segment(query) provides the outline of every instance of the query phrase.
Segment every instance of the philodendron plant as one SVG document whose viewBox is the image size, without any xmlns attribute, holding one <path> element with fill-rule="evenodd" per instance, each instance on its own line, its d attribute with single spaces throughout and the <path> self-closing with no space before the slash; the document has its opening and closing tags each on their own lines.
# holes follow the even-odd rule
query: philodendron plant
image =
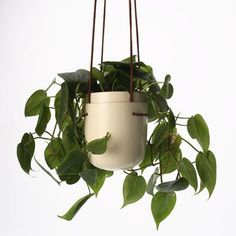
<svg viewBox="0 0 236 236">
<path fill-rule="evenodd" d="M 152 133 L 146 142 L 146 150 L 144 159 L 136 168 L 123 170 L 125 175 L 123 187 L 123 207 L 133 203 L 141 199 L 146 192 L 151 198 L 151 211 L 157 227 L 172 211 L 176 203 L 176 192 L 184 190 L 191 186 L 197 194 L 206 188 L 210 198 L 215 187 L 216 181 L 216 161 L 213 152 L 209 150 L 210 139 L 208 127 L 202 116 L 198 114 L 190 117 L 183 117 L 173 112 L 166 101 L 173 96 L 173 85 L 169 82 L 171 78 L 168 74 L 163 82 L 157 82 L 155 78 L 151 67 L 141 62 L 133 62 L 134 78 L 133 86 L 135 91 L 141 92 L 145 97 L 148 108 L 148 120 L 154 128 Z M 29 175 L 33 158 L 37 165 L 59 185 L 63 183 L 71 185 L 83 180 L 88 188 L 88 194 L 76 202 L 62 218 L 70 221 L 91 196 L 97 196 L 106 179 L 112 176 L 113 172 L 96 168 L 88 160 L 89 153 L 102 154 L 106 152 L 107 146 L 112 135 L 108 133 L 105 137 L 101 137 L 88 143 L 85 138 L 84 131 L 84 123 L 85 117 L 84 110 L 87 100 L 87 91 L 90 72 L 82 69 L 75 72 L 58 74 L 47 89 L 41 89 L 34 92 L 27 101 L 25 107 L 25 117 L 37 116 L 38 120 L 34 131 L 30 133 L 25 133 L 17 147 L 17 156 L 22 169 Z M 99 69 L 93 68 L 92 73 L 93 80 L 92 87 L 92 92 L 117 91 L 130 91 L 130 58 L 118 62 L 104 62 Z M 47 168 L 34 157 L 35 145 L 36 141 L 46 141 L 44 156 Z M 188 159 L 182 151 L 182 143 L 186 144 L 197 153 Z M 194 145 L 179 133 L 179 128 L 186 128 L 191 139 L 194 139 Z M 146 181 L 144 177 L 146 168 L 152 169 L 153 173 Z M 49 90 L 55 85 L 58 89 L 57 94 L 51 94 Z M 64 83 L 58 83 L 62 78 Z"/>
</svg>

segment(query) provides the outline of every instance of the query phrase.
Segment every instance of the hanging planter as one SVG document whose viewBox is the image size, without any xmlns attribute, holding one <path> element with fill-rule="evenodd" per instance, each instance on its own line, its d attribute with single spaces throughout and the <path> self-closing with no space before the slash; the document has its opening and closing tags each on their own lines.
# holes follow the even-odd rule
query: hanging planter
<svg viewBox="0 0 236 236">
<path fill-rule="evenodd" d="M 90 193 L 77 201 L 66 214 L 60 217 L 66 220 L 71 220 L 88 199 L 95 195 L 97 196 L 106 179 L 113 175 L 113 170 L 123 170 L 126 176 L 124 180 L 123 189 L 124 207 L 141 199 L 145 193 L 152 195 L 151 210 L 157 227 L 172 211 L 176 202 L 176 192 L 184 190 L 191 186 L 197 194 L 206 188 L 211 196 L 214 190 L 216 182 L 216 161 L 213 152 L 209 150 L 210 142 L 209 128 L 200 114 L 188 117 L 184 117 L 174 114 L 167 101 L 173 96 L 173 88 L 170 75 L 166 76 L 163 82 L 157 82 L 155 78 L 151 67 L 140 61 L 137 13 L 136 1 L 134 0 L 136 25 L 138 60 L 133 55 L 132 32 L 132 1 L 129 0 L 130 24 L 130 57 L 119 62 L 109 61 L 103 62 L 106 0 L 104 2 L 104 16 L 101 65 L 99 69 L 93 67 L 93 58 L 95 31 L 96 7 L 97 1 L 95 0 L 94 11 L 94 17 L 90 71 L 81 69 L 74 72 L 57 74 L 64 81 L 59 83 L 59 78 L 54 79 L 47 89 L 38 90 L 31 95 L 25 104 L 25 117 L 38 116 L 35 132 L 25 133 L 17 147 L 17 156 L 22 169 L 29 175 L 35 148 L 35 142 L 42 140 L 48 142 L 44 152 L 45 161 L 47 168 L 34 158 L 39 167 L 58 184 L 65 183 L 71 185 L 84 180 Z M 184 143 L 196 151 L 196 156 L 186 159 L 182 149 Z M 185 127 L 191 138 L 197 141 L 193 144 L 181 135 L 181 131 Z M 144 176 L 146 168 L 153 169 L 153 173 L 146 182 Z M 154 128 L 147 138 L 147 127 L 150 122 Z M 57 94 L 51 94 L 49 89 L 53 86 L 58 86 Z M 48 128 L 48 122 L 54 123 L 54 128 L 50 132 Z"/>
<path fill-rule="evenodd" d="M 134 97 L 134 102 L 130 103 L 130 96 L 128 92 L 100 92 L 96 93 L 93 93 L 91 97 L 91 104 L 86 104 L 85 113 L 86 111 L 85 124 L 85 139 L 89 142 L 104 136 L 108 133 L 109 141 L 105 154 L 96 154 L 90 153 L 89 160 L 95 166 L 99 168 L 108 170 L 127 169 L 134 167 L 144 158 L 147 135 L 147 105 L 145 102 L 145 97 L 140 93 L 136 93 Z"/>
</svg>

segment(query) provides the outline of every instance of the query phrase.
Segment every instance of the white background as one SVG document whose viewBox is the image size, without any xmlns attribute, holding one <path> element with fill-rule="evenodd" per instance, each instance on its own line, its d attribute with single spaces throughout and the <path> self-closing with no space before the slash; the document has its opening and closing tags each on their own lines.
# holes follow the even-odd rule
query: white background
<svg viewBox="0 0 236 236">
<path fill-rule="evenodd" d="M 28 177 L 20 168 L 16 156 L 16 146 L 24 132 L 32 130 L 35 124 L 35 119 L 25 119 L 23 114 L 25 101 L 34 90 L 41 88 L 46 88 L 57 73 L 89 67 L 90 45 L 91 38 L 92 0 L 36 0 L 0 0 L 0 99 L 1 103 L 0 130 L 1 163 L 0 168 L 0 236 L 43 236 L 56 235 L 60 236 L 91 235 L 115 236 L 122 235 L 153 235 L 168 236 L 173 234 L 177 236 L 216 235 L 235 235 L 236 192 L 235 187 L 236 172 L 235 143 L 235 81 L 236 69 L 235 65 L 236 49 L 236 0 L 137 0 L 139 8 L 141 52 L 142 60 L 153 66 L 159 81 L 169 72 L 172 76 L 176 94 L 170 103 L 176 113 L 180 112 L 187 116 L 200 112 L 208 122 L 211 133 L 211 149 L 215 152 L 218 162 L 218 182 L 212 198 L 208 201 L 206 192 L 195 197 L 191 189 L 179 194 L 176 208 L 169 218 L 161 224 L 160 231 L 156 232 L 150 209 L 150 197 L 146 196 L 141 201 L 122 210 L 118 209 L 122 206 L 122 183 L 125 175 L 118 173 L 107 181 L 98 198 L 88 202 L 71 223 L 57 218 L 57 214 L 62 214 L 81 196 L 86 193 L 86 189 L 82 183 L 71 187 L 65 186 L 59 187 L 40 171 L 32 174 L 35 178 Z M 129 51 L 128 18 L 127 0 L 108 0 L 108 22 L 105 58 L 111 60 L 119 60 L 128 56 Z M 100 41 L 97 37 L 96 44 L 95 63 L 99 63 Z M 37 158 L 43 161 L 42 145 L 36 152 Z M 99 1 L 99 15 L 101 18 L 102 1 Z M 185 156 L 190 157 L 191 152 L 186 151 Z M 101 26 L 99 20 L 98 27 L 100 32 Z"/>
</svg>

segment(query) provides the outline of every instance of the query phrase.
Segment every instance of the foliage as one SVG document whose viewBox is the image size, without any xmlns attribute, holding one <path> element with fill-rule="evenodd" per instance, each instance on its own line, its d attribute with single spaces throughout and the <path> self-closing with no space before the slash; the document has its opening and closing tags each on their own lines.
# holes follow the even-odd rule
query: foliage
<svg viewBox="0 0 236 236">
<path fill-rule="evenodd" d="M 142 62 L 134 62 L 134 79 L 133 86 L 135 90 L 144 93 L 148 107 L 148 121 L 156 126 L 147 141 L 146 151 L 144 159 L 136 169 L 130 169 L 123 171 L 126 175 L 123 186 L 123 207 L 138 201 L 147 193 L 152 197 L 151 210 L 157 226 L 172 212 L 176 202 L 176 192 L 184 190 L 191 185 L 196 193 L 206 188 L 211 196 L 216 184 L 216 161 L 213 152 L 209 150 L 210 140 L 209 129 L 203 117 L 199 114 L 189 117 L 183 117 L 174 114 L 168 104 L 168 100 L 172 97 L 174 89 L 171 83 L 171 76 L 167 75 L 163 82 L 157 82 L 153 74 L 152 68 Z M 38 90 L 31 95 L 25 104 L 25 117 L 38 117 L 35 132 L 31 133 L 25 133 L 17 147 L 17 156 L 22 169 L 29 175 L 35 148 L 35 141 L 43 140 L 48 142 L 44 152 L 45 161 L 49 169 L 45 168 L 35 159 L 36 163 L 57 183 L 75 184 L 80 181 L 85 181 L 89 191 L 88 195 L 78 200 L 62 218 L 66 220 L 71 220 L 83 205 L 93 196 L 97 196 L 107 178 L 111 177 L 114 172 L 98 169 L 87 160 L 89 152 L 99 155 L 105 153 L 111 134 L 105 136 L 87 143 L 84 133 L 84 109 L 86 102 L 87 88 L 90 75 L 87 70 L 79 70 L 75 72 L 58 74 L 65 81 L 61 84 L 54 80 L 46 90 Z M 100 69 L 92 68 L 92 91 L 96 92 L 111 91 L 130 91 L 130 60 L 128 58 L 120 62 L 104 62 Z M 196 152 L 196 158 L 186 158 L 182 148 L 185 143 Z M 191 143 L 178 132 L 180 128 L 186 129 L 195 143 Z M 49 96 L 48 92 L 53 85 L 58 86 L 58 92 L 53 96 Z M 144 177 L 146 168 L 154 170 L 147 182 Z M 48 132 L 49 122 L 54 126 L 52 131 Z M 199 145 L 199 149 L 195 147 L 197 141 Z M 166 181 L 172 177 L 172 181 Z"/>
</svg>

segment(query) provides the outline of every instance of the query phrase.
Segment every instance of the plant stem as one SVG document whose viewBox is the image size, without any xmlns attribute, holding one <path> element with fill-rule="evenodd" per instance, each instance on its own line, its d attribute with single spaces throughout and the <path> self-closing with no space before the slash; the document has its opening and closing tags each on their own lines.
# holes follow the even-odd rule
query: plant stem
<svg viewBox="0 0 236 236">
<path fill-rule="evenodd" d="M 62 182 L 60 182 L 47 170 L 39 163 L 35 157 L 34 158 L 34 159 L 38 166 L 48 175 L 60 186 L 60 183 Z"/>
<path fill-rule="evenodd" d="M 46 133 L 52 138 L 54 138 L 54 136 L 50 133 L 47 131 L 44 132 Z"/>
<path fill-rule="evenodd" d="M 180 126 L 187 127 L 187 125 L 176 123 L 176 125 Z"/>
<path fill-rule="evenodd" d="M 196 148 L 188 141 L 182 137 L 181 138 L 181 139 L 194 149 L 196 151 L 199 153 L 201 152 Z"/>
<path fill-rule="evenodd" d="M 149 164 L 151 165 L 146 165 L 146 166 L 135 169 L 130 169 L 127 171 L 132 171 L 130 172 L 142 170 L 148 167 L 155 166 L 160 164 L 158 161 L 157 163 Z"/>
<path fill-rule="evenodd" d="M 34 139 L 39 139 L 51 141 L 51 139 L 42 137 L 34 137 Z"/>
</svg>

